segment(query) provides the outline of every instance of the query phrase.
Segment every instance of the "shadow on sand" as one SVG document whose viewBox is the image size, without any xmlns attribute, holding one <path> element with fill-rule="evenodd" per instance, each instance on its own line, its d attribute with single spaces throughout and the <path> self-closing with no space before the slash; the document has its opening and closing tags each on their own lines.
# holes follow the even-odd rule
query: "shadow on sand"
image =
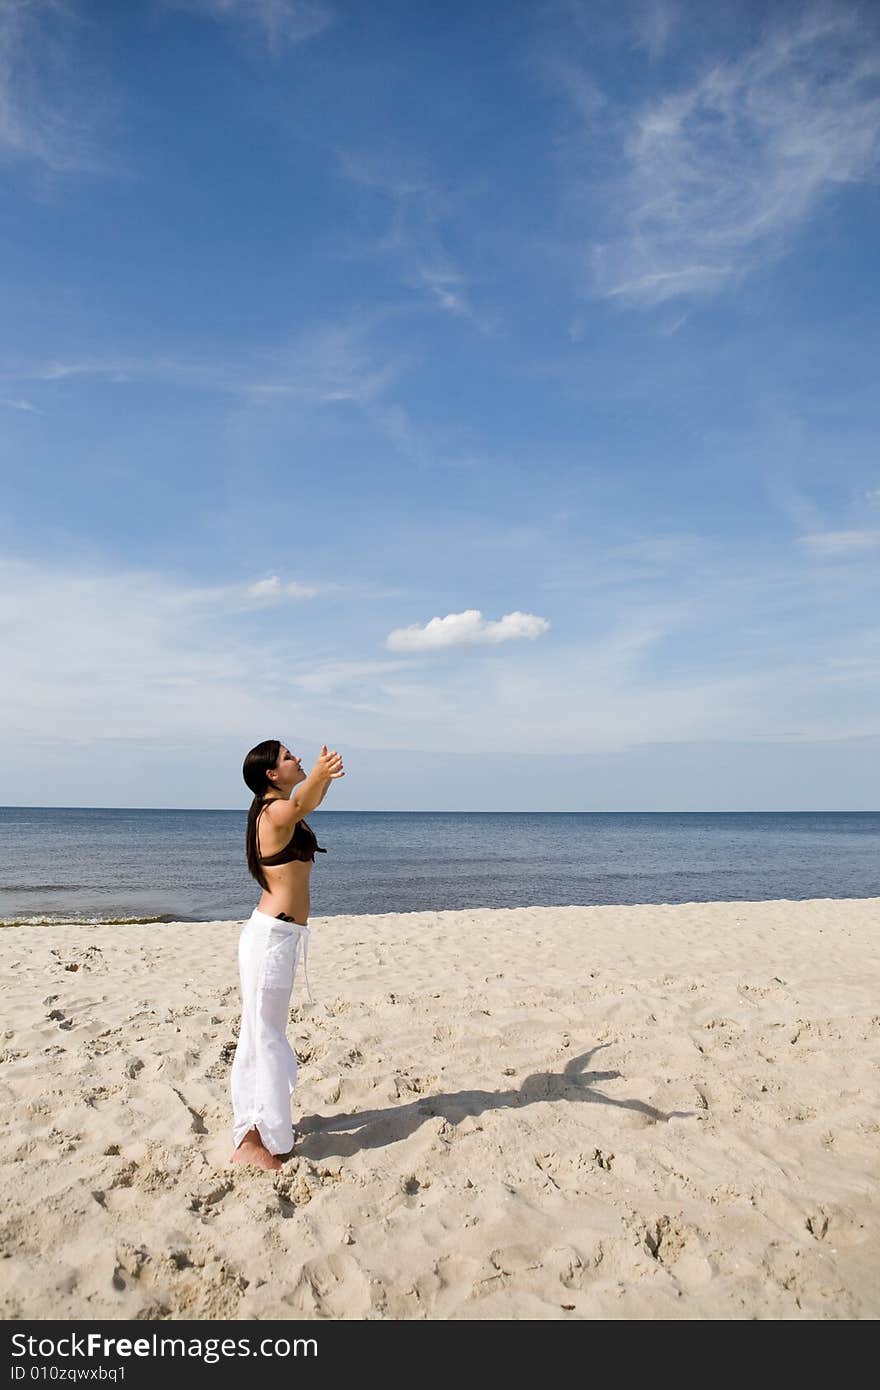
<svg viewBox="0 0 880 1390">
<path fill-rule="evenodd" d="M 698 1111 L 662 1111 L 638 1099 L 626 1100 L 610 1098 L 594 1088 L 599 1083 L 620 1078 L 619 1071 L 586 1071 L 587 1064 L 607 1043 L 570 1060 L 560 1072 L 537 1072 L 526 1077 L 517 1089 L 497 1091 L 472 1090 L 435 1094 L 401 1105 L 334 1115 L 326 1118 L 319 1115 L 303 1115 L 296 1128 L 300 1137 L 295 1153 L 314 1160 L 331 1155 L 347 1157 L 359 1151 L 387 1146 L 411 1135 L 427 1117 L 442 1116 L 453 1126 L 466 1117 L 504 1108 L 519 1108 L 532 1103 L 550 1100 L 578 1101 L 631 1110 L 643 1114 L 650 1123 L 696 1116 Z M 330 1142 L 321 1142 L 325 1135 Z"/>
</svg>

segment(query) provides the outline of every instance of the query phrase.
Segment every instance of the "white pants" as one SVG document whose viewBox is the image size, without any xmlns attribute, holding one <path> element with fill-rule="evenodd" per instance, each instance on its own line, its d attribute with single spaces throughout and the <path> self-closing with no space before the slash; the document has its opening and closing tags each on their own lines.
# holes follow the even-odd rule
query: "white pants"
<svg viewBox="0 0 880 1390">
<path fill-rule="evenodd" d="M 299 956 L 302 951 L 308 1001 L 313 1002 L 306 971 L 309 927 L 278 919 L 255 909 L 241 931 L 238 949 L 242 1004 L 240 1032 L 230 1077 L 234 1124 L 233 1137 L 236 1148 L 250 1129 L 257 1128 L 265 1148 L 274 1155 L 291 1152 L 294 1142 L 290 1106 L 297 1073 L 297 1061 L 286 1035 L 289 1007 Z"/>
</svg>

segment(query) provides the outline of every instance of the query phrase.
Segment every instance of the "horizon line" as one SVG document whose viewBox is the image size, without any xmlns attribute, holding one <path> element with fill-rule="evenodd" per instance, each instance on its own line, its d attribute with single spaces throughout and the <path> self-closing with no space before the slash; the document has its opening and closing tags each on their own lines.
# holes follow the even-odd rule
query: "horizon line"
<svg viewBox="0 0 880 1390">
<path fill-rule="evenodd" d="M 484 815 L 687 815 L 738 815 L 761 814 L 783 815 L 848 814 L 880 814 L 880 808 L 841 808 L 815 807 L 811 808 L 685 809 L 650 810 L 642 809 L 612 810 L 559 809 L 552 810 L 529 808 L 504 809 L 478 808 L 457 809 L 439 808 L 368 808 L 316 808 L 306 814 L 371 814 L 430 815 L 434 814 L 461 815 L 477 814 Z M 199 814 L 247 814 L 247 808 L 237 807 L 230 808 L 163 806 L 125 806 L 14 804 L 0 804 L 0 811 L 41 809 L 61 810 L 166 811 L 187 812 Z"/>
</svg>

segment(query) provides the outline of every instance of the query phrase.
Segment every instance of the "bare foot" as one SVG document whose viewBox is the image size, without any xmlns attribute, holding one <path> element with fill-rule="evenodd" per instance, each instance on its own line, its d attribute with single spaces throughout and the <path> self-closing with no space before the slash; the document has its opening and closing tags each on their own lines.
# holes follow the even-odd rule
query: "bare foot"
<svg viewBox="0 0 880 1390">
<path fill-rule="evenodd" d="M 248 1164 L 268 1170 L 279 1170 L 282 1166 L 280 1159 L 268 1151 L 263 1144 L 257 1129 L 252 1129 L 245 1136 L 230 1158 L 232 1163 Z"/>
</svg>

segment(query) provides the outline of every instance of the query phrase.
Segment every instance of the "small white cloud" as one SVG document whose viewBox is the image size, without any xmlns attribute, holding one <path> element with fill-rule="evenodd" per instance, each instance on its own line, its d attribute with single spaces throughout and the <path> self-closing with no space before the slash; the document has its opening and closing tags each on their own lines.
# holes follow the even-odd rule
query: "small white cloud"
<svg viewBox="0 0 880 1390">
<path fill-rule="evenodd" d="M 293 582 L 283 583 L 278 575 L 274 575 L 248 586 L 247 591 L 248 596 L 261 601 L 278 601 L 285 598 L 306 599 L 314 597 L 318 592 L 317 588 Z"/>
<path fill-rule="evenodd" d="M 30 402 L 24 399 L 5 399 L 0 400 L 0 404 L 9 408 L 24 412 L 42 414 L 44 413 Z"/>
<path fill-rule="evenodd" d="M 845 556 L 854 552 L 867 550 L 880 546 L 880 530 L 849 530 L 807 534 L 799 538 L 801 544 L 805 546 L 816 554 L 826 556 Z"/>
<path fill-rule="evenodd" d="M 280 596 L 281 588 L 281 582 L 279 576 L 273 576 L 266 579 L 259 581 L 248 587 L 247 591 L 249 596 L 260 599 L 269 598 L 275 598 Z"/>
<path fill-rule="evenodd" d="M 457 645 L 494 644 L 520 638 L 536 639 L 549 629 L 549 621 L 541 617 L 516 611 L 503 616 L 500 620 L 486 621 L 479 610 L 467 610 L 463 612 L 432 618 L 423 628 L 416 624 L 392 631 L 386 640 L 386 648 L 397 651 L 433 650 Z"/>
</svg>

